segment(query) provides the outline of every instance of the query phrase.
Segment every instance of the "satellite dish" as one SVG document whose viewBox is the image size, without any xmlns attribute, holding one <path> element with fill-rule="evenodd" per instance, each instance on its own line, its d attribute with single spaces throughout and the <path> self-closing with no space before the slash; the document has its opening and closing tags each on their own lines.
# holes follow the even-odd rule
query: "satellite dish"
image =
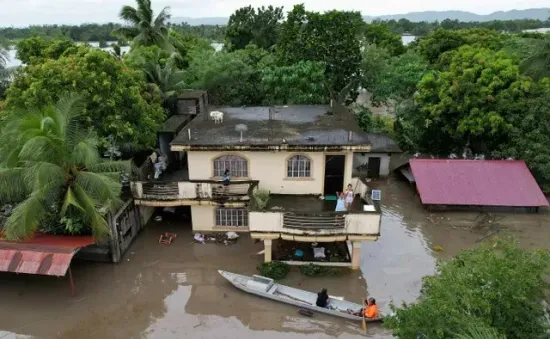
<svg viewBox="0 0 550 339">
<path fill-rule="evenodd" d="M 243 132 L 249 131 L 247 125 L 243 124 L 239 124 L 235 126 L 235 131 L 240 132 L 240 142 L 243 142 Z"/>
</svg>

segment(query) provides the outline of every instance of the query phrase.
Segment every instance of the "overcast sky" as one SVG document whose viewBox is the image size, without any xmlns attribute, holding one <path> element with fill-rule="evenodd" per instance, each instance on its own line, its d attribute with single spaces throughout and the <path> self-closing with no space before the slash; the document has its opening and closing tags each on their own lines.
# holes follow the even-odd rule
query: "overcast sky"
<svg viewBox="0 0 550 339">
<path fill-rule="evenodd" d="M 407 0 L 383 0 L 379 1 L 357 0 L 341 0 L 337 1 L 319 0 L 255 0 L 252 4 L 250 0 L 153 0 L 155 11 L 159 10 L 165 6 L 170 6 L 172 16 L 185 17 L 209 17 L 228 16 L 237 8 L 251 4 L 255 6 L 270 5 L 284 6 L 287 11 L 296 3 L 305 3 L 307 9 L 320 11 L 332 9 L 353 10 L 361 11 L 365 15 L 399 14 L 403 13 L 430 10 L 462 10 L 482 14 L 487 14 L 495 11 L 546 7 L 550 5 L 550 0 L 419 0 L 415 1 Z M 117 21 L 117 15 L 122 5 L 133 5 L 134 1 L 128 0 L 0 0 L 0 27 L 11 26 L 26 26 L 32 24 L 78 24 L 86 22 L 96 22 L 101 23 L 113 21 Z"/>
</svg>

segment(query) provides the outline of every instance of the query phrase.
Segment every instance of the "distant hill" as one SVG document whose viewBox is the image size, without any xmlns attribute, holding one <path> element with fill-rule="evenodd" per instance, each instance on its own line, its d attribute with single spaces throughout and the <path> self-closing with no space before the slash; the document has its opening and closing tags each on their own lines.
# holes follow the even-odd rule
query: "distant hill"
<svg viewBox="0 0 550 339">
<path fill-rule="evenodd" d="M 531 19 L 546 20 L 550 18 L 550 8 L 536 8 L 532 9 L 504 11 L 500 11 L 485 15 L 481 15 L 469 12 L 461 11 L 433 11 L 415 12 L 403 14 L 376 16 L 363 16 L 365 21 L 370 22 L 376 19 L 387 20 L 393 19 L 397 20 L 404 18 L 414 22 L 425 21 L 431 22 L 436 21 L 442 21 L 446 19 L 458 20 L 465 22 L 477 21 L 482 22 L 496 20 L 508 20 Z M 205 25 L 225 25 L 228 21 L 228 17 L 210 17 L 200 18 L 178 17 L 174 17 L 169 20 L 173 23 L 178 23 L 186 22 L 192 26 Z"/>
<path fill-rule="evenodd" d="M 373 17 L 375 16 L 363 16 L 364 20 L 368 22 L 376 19 L 385 20 L 398 20 L 404 18 L 413 22 L 428 21 L 426 22 L 442 21 L 446 19 L 457 20 L 464 22 L 470 22 L 474 21 L 483 22 L 497 20 L 510 20 L 531 19 L 546 20 L 550 18 L 550 8 L 537 8 L 535 9 L 518 10 L 504 11 L 500 11 L 485 15 L 481 15 L 469 12 L 461 11 L 434 11 L 414 12 L 405 14 L 387 15 Z"/>
</svg>

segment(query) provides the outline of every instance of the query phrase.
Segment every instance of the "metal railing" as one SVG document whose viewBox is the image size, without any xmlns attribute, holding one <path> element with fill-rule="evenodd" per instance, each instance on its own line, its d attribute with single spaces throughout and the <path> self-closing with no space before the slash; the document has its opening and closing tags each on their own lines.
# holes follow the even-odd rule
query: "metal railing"
<svg viewBox="0 0 550 339">
<path fill-rule="evenodd" d="M 310 213 L 283 213 L 283 227 L 289 228 L 304 229 L 341 229 L 345 228 L 345 215 L 332 213 L 328 214 Z"/>
<path fill-rule="evenodd" d="M 224 201 L 244 201 L 249 200 L 253 189 L 258 185 L 258 181 L 233 181 L 228 185 L 224 185 L 221 181 L 211 180 L 189 180 L 187 181 L 176 181 L 172 182 L 154 181 L 136 181 L 131 183 L 133 198 L 141 200 L 154 200 L 163 201 L 186 200 L 201 200 Z"/>
</svg>

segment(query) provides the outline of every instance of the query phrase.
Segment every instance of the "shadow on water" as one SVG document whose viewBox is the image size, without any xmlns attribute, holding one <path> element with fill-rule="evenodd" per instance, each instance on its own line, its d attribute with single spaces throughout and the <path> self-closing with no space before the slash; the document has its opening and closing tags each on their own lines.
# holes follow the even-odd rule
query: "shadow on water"
<svg viewBox="0 0 550 339">
<path fill-rule="evenodd" d="M 244 234 L 235 245 L 193 244 L 190 226 L 165 219 L 162 223 L 152 222 L 140 235 L 122 262 L 118 265 L 83 262 L 73 264 L 73 273 L 78 293 L 74 299 L 70 297 L 66 279 L 0 273 L 0 338 L 141 338 L 256 338 L 260 335 L 264 338 L 363 338 L 359 324 L 323 315 L 316 315 L 312 318 L 300 316 L 295 307 L 259 298 L 235 289 L 216 272 L 220 269 L 248 275 L 255 274 L 262 257 L 255 254 L 264 247 Z M 374 296 L 383 310 L 387 310 L 389 302 L 414 301 L 419 295 L 422 277 L 434 272 L 436 260 L 452 258 L 460 249 L 474 246 L 482 235 L 462 228 L 476 219 L 477 213 L 430 213 L 425 211 L 409 185 L 393 177 L 373 184 L 381 188 L 383 193 L 383 211 L 381 237 L 377 242 L 365 242 L 362 247 L 361 271 L 337 277 L 307 278 L 294 269 L 281 283 L 312 291 L 327 288 L 331 295 L 343 296 L 347 300 L 358 302 L 366 295 Z M 518 238 L 524 247 L 547 247 L 550 239 L 548 230 L 550 212 L 538 214 L 502 214 L 499 223 Z M 166 231 L 179 233 L 172 245 L 158 245 L 158 235 Z M 370 338 L 392 338 L 380 325 L 371 325 L 368 330 Z M 443 248 L 443 252 L 434 252 L 435 245 Z"/>
</svg>

